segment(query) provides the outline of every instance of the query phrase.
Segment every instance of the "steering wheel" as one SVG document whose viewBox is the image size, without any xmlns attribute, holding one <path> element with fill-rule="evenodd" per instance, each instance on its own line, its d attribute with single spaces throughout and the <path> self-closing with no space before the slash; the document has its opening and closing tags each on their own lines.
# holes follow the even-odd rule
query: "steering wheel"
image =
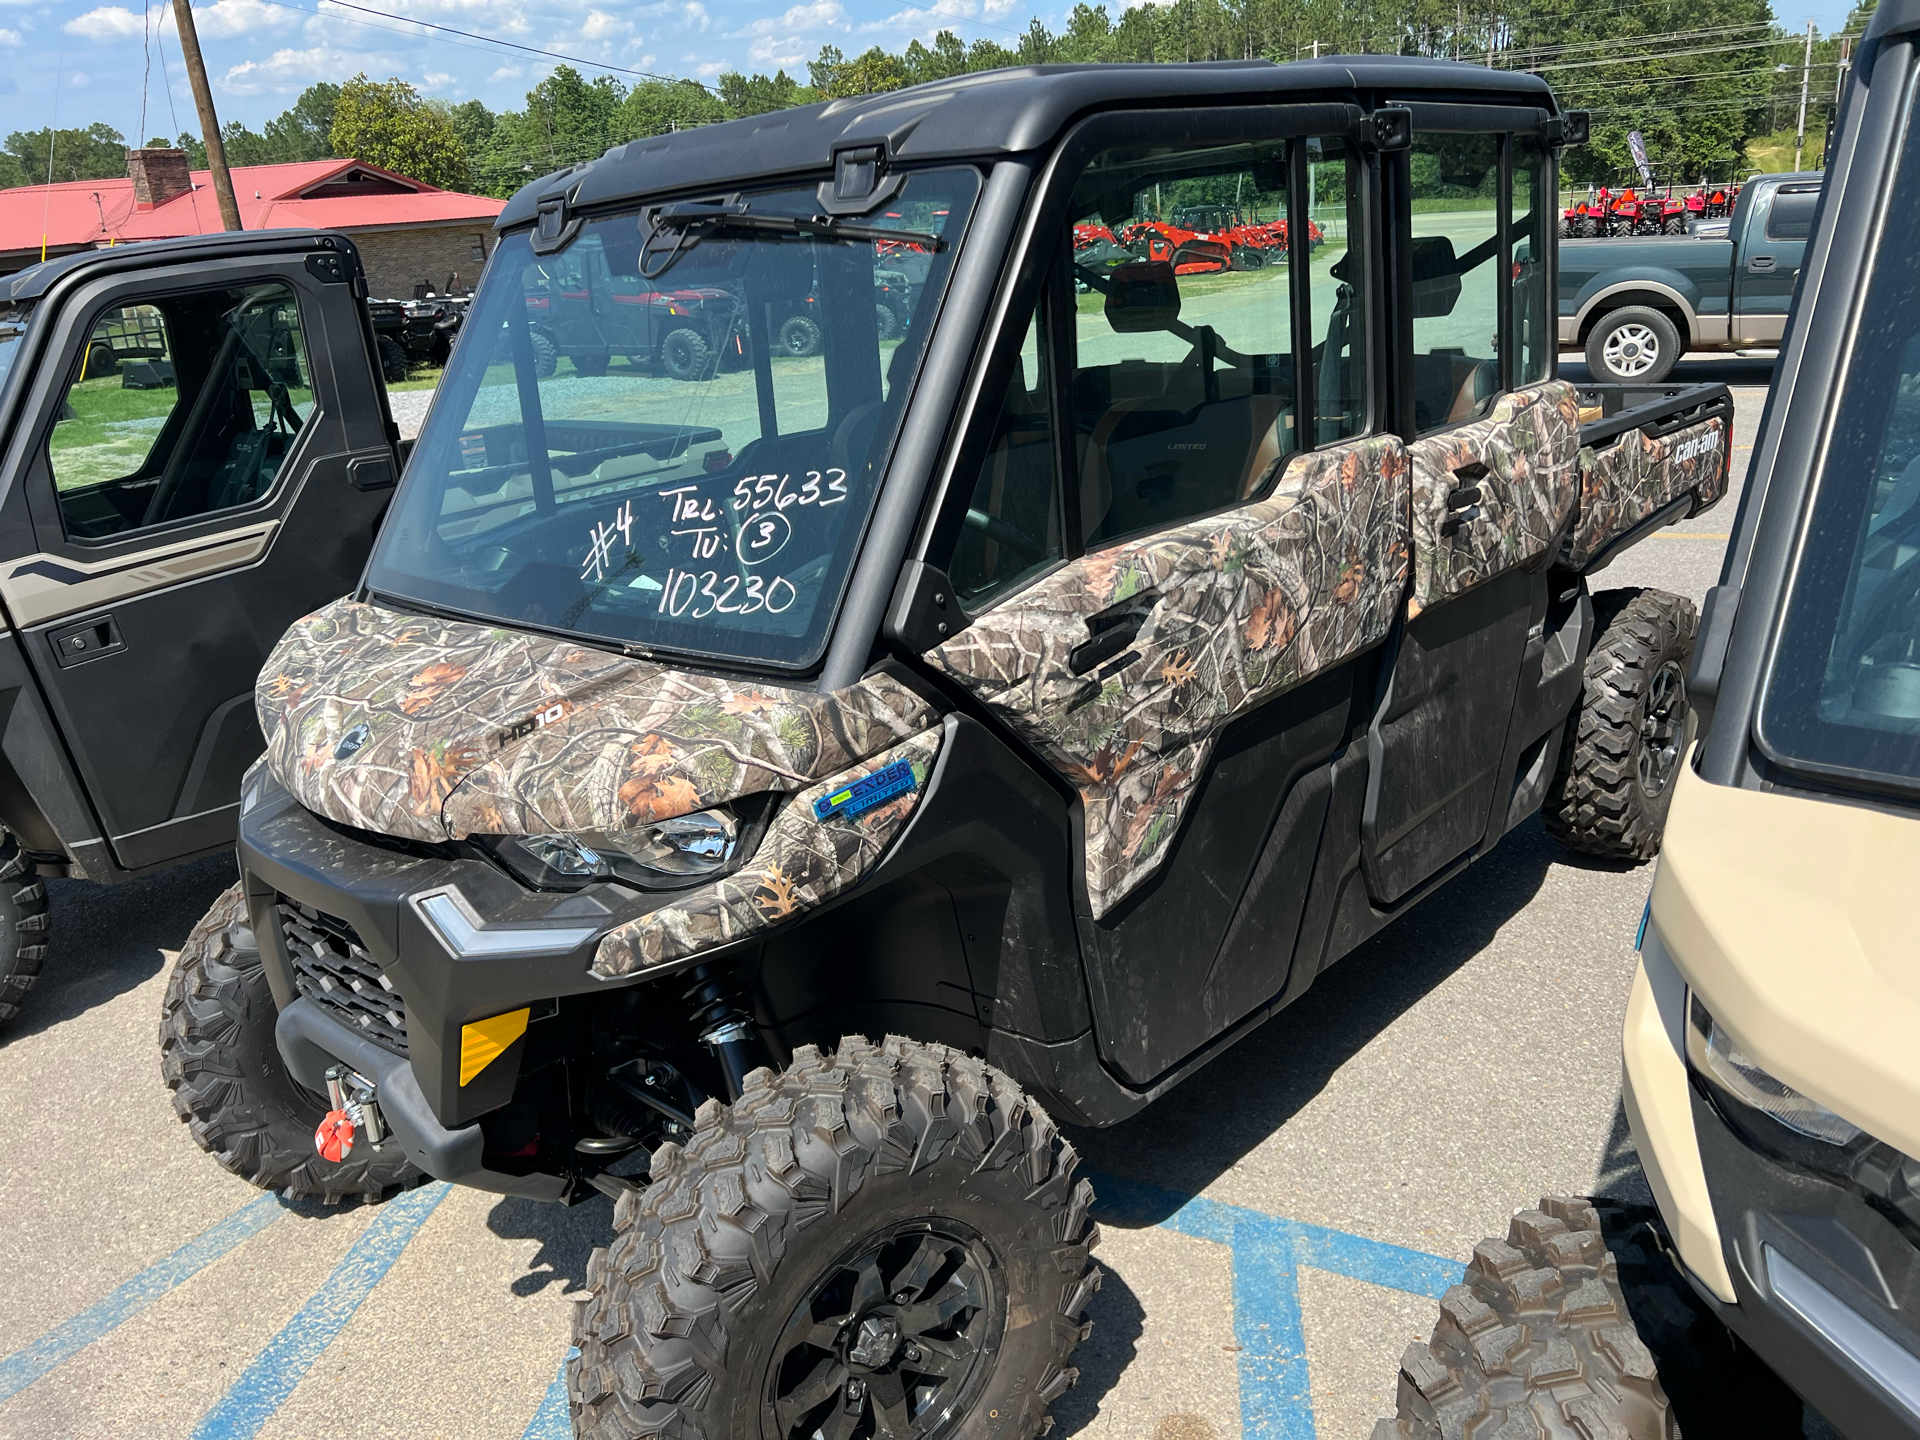
<svg viewBox="0 0 1920 1440">
<path fill-rule="evenodd" d="M 1031 562 L 1047 559 L 1047 552 L 1044 546 L 1010 523 L 977 509 L 970 508 L 965 514 L 967 527 L 980 531 L 995 542 L 1006 546 L 1022 559 Z"/>
</svg>

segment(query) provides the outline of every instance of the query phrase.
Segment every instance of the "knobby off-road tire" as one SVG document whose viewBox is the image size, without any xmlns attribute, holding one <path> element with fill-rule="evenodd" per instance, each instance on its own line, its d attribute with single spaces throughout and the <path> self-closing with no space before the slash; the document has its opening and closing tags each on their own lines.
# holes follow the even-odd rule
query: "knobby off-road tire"
<svg viewBox="0 0 1920 1440">
<path fill-rule="evenodd" d="M 226 1169 L 263 1189 L 279 1190 L 289 1198 L 319 1198 L 329 1205 L 357 1197 L 373 1201 L 426 1179 L 392 1140 L 376 1153 L 362 1139 L 342 1163 L 327 1162 L 316 1153 L 313 1133 L 328 1109 L 325 1099 L 303 1088 L 286 1069 L 273 1039 L 277 1011 L 249 924 L 240 885 L 225 891 L 189 936 L 168 979 L 160 1025 L 163 1076 L 173 1095 L 173 1106 L 197 1143 Z"/>
<path fill-rule="evenodd" d="M 649 1186 L 619 1199 L 613 1244 L 592 1254 L 566 1379 L 577 1434 L 592 1440 L 743 1440 L 879 1432 L 877 1407 L 887 1407 L 902 1438 L 950 1407 L 957 1417 L 947 1435 L 1025 1440 L 1048 1429 L 1047 1408 L 1078 1379 L 1069 1357 L 1091 1328 L 1082 1311 L 1102 1279 L 1092 1261 L 1091 1186 L 1071 1177 L 1078 1157 L 1044 1113 L 999 1071 L 945 1047 L 889 1037 L 882 1046 L 847 1038 L 830 1056 L 803 1045 L 786 1071 L 755 1070 L 736 1104 L 703 1104 L 692 1140 L 654 1152 Z"/>
<path fill-rule="evenodd" d="M 1675 781 L 1684 758 L 1689 707 L 1684 683 L 1699 619 L 1692 601 L 1657 590 L 1629 588 L 1603 592 L 1593 597 L 1596 637 L 1585 665 L 1581 698 L 1561 747 L 1556 776 L 1541 813 L 1548 832 L 1570 849 L 1605 858 L 1644 860 L 1659 852 Z"/>
<path fill-rule="evenodd" d="M 1752 1356 L 1696 1298 L 1670 1259 L 1654 1212 L 1645 1206 L 1550 1196 L 1512 1218 L 1507 1240 L 1489 1239 L 1476 1246 L 1464 1283 L 1447 1290 L 1429 1343 L 1412 1343 L 1401 1358 L 1396 1419 L 1377 1422 L 1372 1440 L 1677 1440 L 1784 1440 L 1801 1435 L 1802 1413 L 1798 1397 Z"/>
<path fill-rule="evenodd" d="M 36 877 L 32 863 L 22 851 L 16 836 L 0 829 L 0 1022 L 17 1016 L 23 997 L 32 989 L 41 972 L 47 951 L 51 920 L 45 885 Z"/>
</svg>

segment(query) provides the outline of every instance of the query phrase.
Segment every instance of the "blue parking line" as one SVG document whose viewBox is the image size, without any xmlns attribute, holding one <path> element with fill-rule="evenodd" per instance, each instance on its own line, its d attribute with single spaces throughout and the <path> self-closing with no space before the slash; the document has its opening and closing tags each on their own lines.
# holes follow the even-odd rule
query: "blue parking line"
<svg viewBox="0 0 1920 1440">
<path fill-rule="evenodd" d="M 331 1344 L 452 1188 L 444 1182 L 435 1182 L 388 1201 L 318 1291 L 274 1337 L 196 1427 L 193 1440 L 250 1440 L 293 1392 L 315 1359 Z"/>
<path fill-rule="evenodd" d="M 522 1436 L 522 1440 L 572 1440 L 573 1435 L 565 1379 L 567 1362 L 579 1353 L 577 1348 L 570 1348 Z"/>
<path fill-rule="evenodd" d="M 123 1283 L 110 1294 L 0 1362 L 0 1402 L 4 1402 L 96 1340 L 133 1318 L 196 1274 L 279 1219 L 285 1210 L 276 1194 L 258 1196 L 161 1261 Z"/>
<path fill-rule="evenodd" d="M 1315 1427 L 1298 1280 L 1299 1268 L 1308 1267 L 1435 1299 L 1464 1278 L 1465 1267 L 1458 1262 L 1358 1235 L 1108 1176 L 1095 1176 L 1099 1215 L 1147 1222 L 1159 1214 L 1158 1227 L 1230 1247 L 1242 1428 L 1244 1440 L 1314 1440 Z"/>
</svg>

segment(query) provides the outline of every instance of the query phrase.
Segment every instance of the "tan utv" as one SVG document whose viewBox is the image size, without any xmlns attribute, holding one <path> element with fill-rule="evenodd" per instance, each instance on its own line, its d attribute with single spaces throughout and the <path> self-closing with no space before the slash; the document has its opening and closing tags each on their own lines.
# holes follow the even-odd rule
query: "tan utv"
<svg viewBox="0 0 1920 1440">
<path fill-rule="evenodd" d="M 1379 1422 L 1374 1439 L 1540 1435 L 1662 1440 L 1673 1435 L 1802 1435 L 1805 1401 L 1845 1437 L 1920 1436 L 1920 794 L 1920 287 L 1909 240 L 1920 211 L 1920 154 L 1909 148 L 1920 4 L 1902 0 L 1874 13 L 1843 113 L 1786 344 L 1720 583 L 1708 596 L 1689 682 L 1700 738 L 1676 783 L 1625 1023 L 1623 1104 L 1658 1212 L 1605 1200 L 1549 1199 L 1514 1216 L 1508 1237 L 1478 1246 L 1464 1284 L 1447 1293 L 1433 1338 L 1403 1356 L 1397 1420 Z"/>
</svg>

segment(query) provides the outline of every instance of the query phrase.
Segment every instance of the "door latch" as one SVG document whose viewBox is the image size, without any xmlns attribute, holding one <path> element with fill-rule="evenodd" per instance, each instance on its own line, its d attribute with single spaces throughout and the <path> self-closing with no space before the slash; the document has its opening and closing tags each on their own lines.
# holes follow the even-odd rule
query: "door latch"
<svg viewBox="0 0 1920 1440">
<path fill-rule="evenodd" d="M 1772 272 L 1775 268 L 1775 257 L 1766 255 L 1757 255 L 1749 258 L 1748 269 L 1750 273 L 1763 273 Z"/>
<path fill-rule="evenodd" d="M 64 669 L 126 649 L 115 618 L 108 615 L 50 632 L 49 638 L 57 664 Z"/>
</svg>

